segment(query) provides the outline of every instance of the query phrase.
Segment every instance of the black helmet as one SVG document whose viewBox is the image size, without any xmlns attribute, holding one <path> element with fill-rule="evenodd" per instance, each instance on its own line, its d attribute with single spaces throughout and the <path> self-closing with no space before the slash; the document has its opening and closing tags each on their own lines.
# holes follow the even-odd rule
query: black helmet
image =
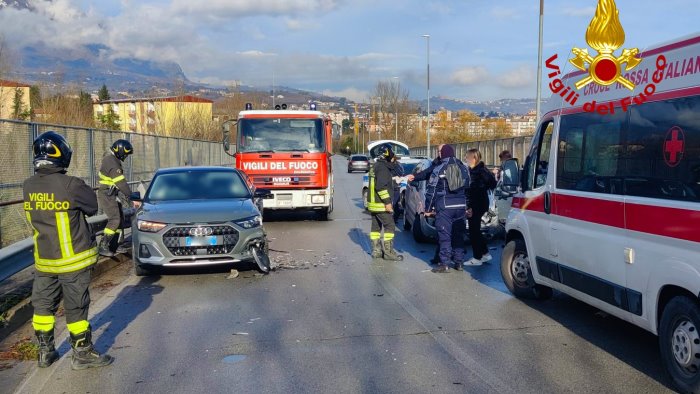
<svg viewBox="0 0 700 394">
<path fill-rule="evenodd" d="M 112 144 L 111 149 L 114 154 L 119 160 L 124 161 L 128 155 L 133 154 L 133 147 L 131 143 L 127 140 L 123 139 L 119 139 Z"/>
<path fill-rule="evenodd" d="M 383 144 L 378 147 L 377 152 L 378 157 L 381 157 L 387 160 L 391 160 L 394 156 L 394 153 L 392 148 L 390 144 Z"/>
<path fill-rule="evenodd" d="M 34 166 L 38 166 L 42 164 L 41 162 L 49 162 L 57 167 L 68 168 L 70 164 L 72 155 L 72 150 L 66 139 L 57 133 L 52 131 L 47 131 L 36 138 L 33 143 Z"/>
</svg>

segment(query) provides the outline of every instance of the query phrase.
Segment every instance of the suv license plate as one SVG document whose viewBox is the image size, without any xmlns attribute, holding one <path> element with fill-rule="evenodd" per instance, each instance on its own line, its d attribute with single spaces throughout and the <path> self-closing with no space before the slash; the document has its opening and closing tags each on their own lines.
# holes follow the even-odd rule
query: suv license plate
<svg viewBox="0 0 700 394">
<path fill-rule="evenodd" d="M 194 246 L 217 246 L 217 236 L 213 236 L 193 237 L 189 236 L 185 238 L 185 245 L 183 245 L 187 247 Z"/>
</svg>

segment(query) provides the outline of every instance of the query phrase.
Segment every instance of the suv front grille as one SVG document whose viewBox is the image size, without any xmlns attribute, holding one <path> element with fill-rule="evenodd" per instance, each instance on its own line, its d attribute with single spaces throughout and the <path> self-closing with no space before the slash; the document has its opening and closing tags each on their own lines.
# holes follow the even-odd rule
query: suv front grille
<svg viewBox="0 0 700 394">
<path fill-rule="evenodd" d="M 167 231 L 163 236 L 163 243 L 174 256 L 186 256 L 207 255 L 226 254 L 231 253 L 238 242 L 239 238 L 239 232 L 231 226 L 227 225 L 216 225 L 212 226 L 191 226 L 175 227 Z M 211 228 L 212 232 L 209 236 L 217 236 L 217 241 L 215 245 L 186 246 L 186 237 L 191 237 L 190 230 L 197 227 L 204 228 Z"/>
</svg>

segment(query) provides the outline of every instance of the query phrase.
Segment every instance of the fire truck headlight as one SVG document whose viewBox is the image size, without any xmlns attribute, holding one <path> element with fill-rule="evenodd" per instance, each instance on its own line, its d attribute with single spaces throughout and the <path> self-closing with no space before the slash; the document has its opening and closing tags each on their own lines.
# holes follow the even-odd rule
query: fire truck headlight
<svg viewBox="0 0 700 394">
<path fill-rule="evenodd" d="M 312 195 L 311 198 L 312 203 L 315 204 L 321 204 L 325 203 L 325 196 L 323 195 Z"/>
</svg>

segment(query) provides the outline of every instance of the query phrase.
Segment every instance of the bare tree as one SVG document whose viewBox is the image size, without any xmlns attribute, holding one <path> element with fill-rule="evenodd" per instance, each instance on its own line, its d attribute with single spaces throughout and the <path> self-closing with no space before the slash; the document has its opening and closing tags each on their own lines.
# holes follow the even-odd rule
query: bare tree
<svg viewBox="0 0 700 394">
<path fill-rule="evenodd" d="M 370 98 L 372 105 L 372 110 L 371 129 L 376 130 L 377 134 L 369 136 L 372 139 L 394 139 L 396 133 L 396 127 L 398 123 L 398 139 L 401 141 L 410 142 L 415 131 L 410 122 L 411 114 L 415 113 L 416 107 L 409 102 L 409 91 L 396 84 L 386 81 L 377 82 Z"/>
</svg>

